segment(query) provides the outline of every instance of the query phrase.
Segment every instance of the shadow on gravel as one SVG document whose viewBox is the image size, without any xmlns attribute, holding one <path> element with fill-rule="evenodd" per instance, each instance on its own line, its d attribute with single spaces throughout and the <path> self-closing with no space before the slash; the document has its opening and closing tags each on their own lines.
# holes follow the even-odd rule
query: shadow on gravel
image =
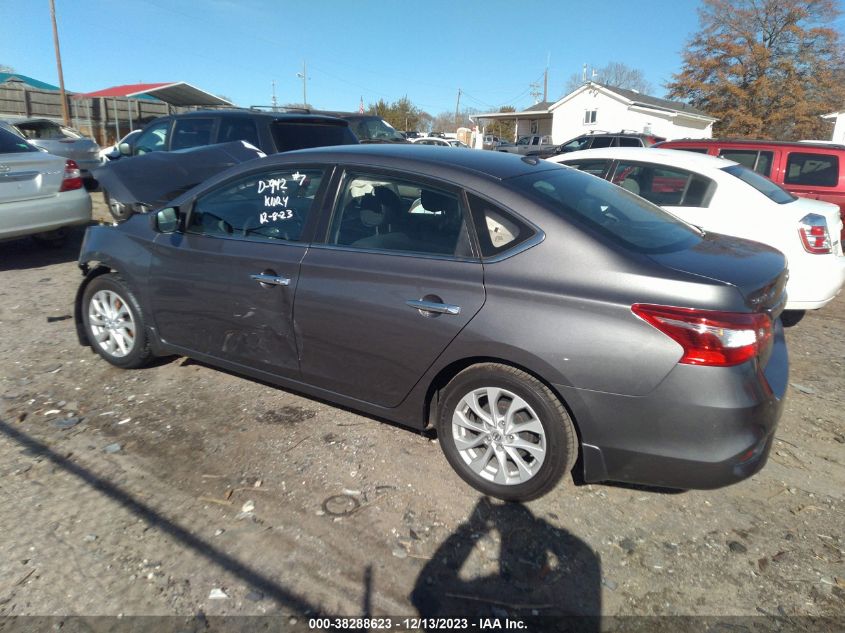
<svg viewBox="0 0 845 633">
<path fill-rule="evenodd" d="M 307 614 L 314 617 L 321 617 L 320 609 L 261 573 L 255 570 L 210 544 L 136 499 L 107 480 L 100 477 L 81 466 L 51 450 L 48 446 L 4 422 L 0 420 L 0 432 L 26 449 L 30 454 L 45 458 L 52 463 L 113 500 L 155 528 L 163 532 L 225 570 L 241 579 L 252 588 L 259 591 L 282 606 L 302 615 Z"/>
<path fill-rule="evenodd" d="M 66 239 L 61 244 L 45 243 L 30 237 L 0 243 L 0 271 L 31 269 L 35 269 L 51 265 L 77 261 L 86 226 L 69 229 Z M 96 225 L 93 221 L 90 225 Z"/>
<path fill-rule="evenodd" d="M 542 627 L 553 623 L 555 629 L 588 633 L 600 631 L 601 599 L 601 564 L 598 555 L 582 540 L 534 515 L 526 506 L 514 503 L 497 504 L 484 497 L 478 502 L 467 521 L 445 540 L 418 576 L 411 600 L 422 618 L 470 618 L 476 621 L 484 618 L 517 619 Z M 494 572 L 465 579 L 460 572 L 471 557 L 475 560 L 474 568 L 479 568 L 478 557 L 484 560 L 482 565 L 498 567 Z"/>
</svg>

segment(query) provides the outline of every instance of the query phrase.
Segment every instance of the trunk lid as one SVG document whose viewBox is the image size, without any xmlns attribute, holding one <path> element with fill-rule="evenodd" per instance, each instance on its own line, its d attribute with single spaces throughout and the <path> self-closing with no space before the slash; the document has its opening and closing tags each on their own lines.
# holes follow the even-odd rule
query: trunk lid
<svg viewBox="0 0 845 633">
<path fill-rule="evenodd" d="M 707 233 L 698 244 L 688 249 L 666 253 L 649 255 L 652 260 L 671 269 L 730 284 L 740 291 L 750 312 L 768 312 L 774 319 L 782 312 L 785 301 L 785 287 L 788 275 L 786 258 L 781 252 L 767 245 L 739 238 L 712 233 Z"/>
<path fill-rule="evenodd" d="M 57 194 L 62 184 L 66 159 L 41 152 L 24 152 L 26 153 L 0 155 L 0 203 L 10 202 L 51 196 Z"/>
</svg>

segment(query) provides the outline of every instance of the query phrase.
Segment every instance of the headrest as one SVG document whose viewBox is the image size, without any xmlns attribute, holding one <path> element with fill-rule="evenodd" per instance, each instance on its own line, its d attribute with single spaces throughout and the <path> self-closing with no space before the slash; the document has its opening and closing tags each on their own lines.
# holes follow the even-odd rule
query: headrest
<svg viewBox="0 0 845 633">
<path fill-rule="evenodd" d="M 421 204 L 426 211 L 433 212 L 442 211 L 448 214 L 457 211 L 456 199 L 454 197 L 445 195 L 433 190 L 423 189 L 421 192 Z"/>
</svg>

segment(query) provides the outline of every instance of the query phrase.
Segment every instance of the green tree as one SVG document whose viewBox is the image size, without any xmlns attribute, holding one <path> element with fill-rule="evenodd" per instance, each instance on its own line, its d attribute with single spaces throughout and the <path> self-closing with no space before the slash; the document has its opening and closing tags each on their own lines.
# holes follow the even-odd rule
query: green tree
<svg viewBox="0 0 845 633">
<path fill-rule="evenodd" d="M 515 133 L 515 120 L 506 120 L 492 119 L 486 126 L 486 134 L 491 134 L 508 141 L 513 140 Z M 499 113 L 511 113 L 516 112 L 515 106 L 504 106 L 499 109 Z"/>
<path fill-rule="evenodd" d="M 821 114 L 841 109 L 845 103 L 845 62 L 840 35 L 828 26 L 836 21 L 840 11 L 834 0 L 704 0 L 699 12 L 699 30 L 686 47 L 682 69 L 668 86 L 670 97 L 682 99 L 718 118 L 713 131 L 720 136 L 748 136 L 789 140 L 824 137 L 829 131 L 829 124 L 820 118 Z"/>
<path fill-rule="evenodd" d="M 368 111 L 381 117 L 397 130 L 416 130 L 420 128 L 422 123 L 426 117 L 431 118 L 411 102 L 407 96 L 405 96 L 389 104 L 382 98 L 377 103 L 368 105 Z"/>
</svg>

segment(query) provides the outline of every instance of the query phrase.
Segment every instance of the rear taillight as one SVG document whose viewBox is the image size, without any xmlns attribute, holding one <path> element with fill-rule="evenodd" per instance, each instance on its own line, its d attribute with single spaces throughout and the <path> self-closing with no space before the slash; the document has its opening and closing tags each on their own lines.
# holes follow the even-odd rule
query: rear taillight
<svg viewBox="0 0 845 633">
<path fill-rule="evenodd" d="M 78 165 L 75 161 L 68 159 L 66 162 L 62 183 L 59 191 L 62 192 L 66 191 L 77 190 L 83 187 L 83 183 Z"/>
<path fill-rule="evenodd" d="M 801 241 L 805 251 L 815 254 L 827 254 L 832 252 L 831 242 L 826 220 L 823 216 L 816 214 L 809 214 L 801 219 L 798 230 Z"/>
<path fill-rule="evenodd" d="M 634 304 L 631 309 L 638 316 L 681 345 L 684 353 L 678 362 L 684 364 L 715 366 L 734 366 L 763 354 L 772 343 L 773 332 L 771 319 L 768 315 L 759 313 L 735 313 L 643 304 Z"/>
</svg>

